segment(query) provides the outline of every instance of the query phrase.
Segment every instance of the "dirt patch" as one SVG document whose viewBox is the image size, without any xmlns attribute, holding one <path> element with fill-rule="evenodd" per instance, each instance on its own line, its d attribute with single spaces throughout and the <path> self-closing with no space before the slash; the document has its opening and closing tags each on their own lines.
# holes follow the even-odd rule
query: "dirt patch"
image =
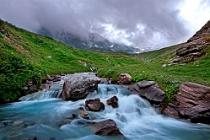
<svg viewBox="0 0 210 140">
<path fill-rule="evenodd" d="M 28 53 L 28 51 L 21 46 L 19 45 L 15 45 L 15 47 L 16 51 L 24 54 Z"/>
</svg>

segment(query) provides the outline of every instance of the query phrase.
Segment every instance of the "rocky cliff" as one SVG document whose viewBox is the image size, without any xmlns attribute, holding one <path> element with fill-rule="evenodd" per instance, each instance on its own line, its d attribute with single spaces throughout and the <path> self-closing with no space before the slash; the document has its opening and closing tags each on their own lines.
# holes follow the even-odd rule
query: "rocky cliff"
<svg viewBox="0 0 210 140">
<path fill-rule="evenodd" d="M 173 61 L 174 63 L 181 62 L 189 62 L 195 60 L 200 57 L 204 55 L 205 55 L 206 51 L 205 50 L 210 43 L 210 21 L 208 21 L 198 32 L 185 43 L 181 44 L 176 51 L 176 57 Z"/>
</svg>

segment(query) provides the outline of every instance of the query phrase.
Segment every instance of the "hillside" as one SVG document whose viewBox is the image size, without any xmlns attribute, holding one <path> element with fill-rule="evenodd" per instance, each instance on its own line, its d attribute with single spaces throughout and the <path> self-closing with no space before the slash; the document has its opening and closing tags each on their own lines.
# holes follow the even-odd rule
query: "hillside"
<svg viewBox="0 0 210 140">
<path fill-rule="evenodd" d="M 173 96 L 176 91 L 179 84 L 184 81 L 190 81 L 210 85 L 210 71 L 209 66 L 210 54 L 210 48 L 209 46 L 205 48 L 206 53 L 197 59 L 196 61 L 185 64 L 170 64 L 171 60 L 176 57 L 176 51 L 179 46 L 180 45 L 162 49 L 157 51 L 149 52 L 137 55 L 128 55 L 120 53 L 107 53 L 88 51 L 72 48 L 60 42 L 54 40 L 48 37 L 38 35 L 18 28 L 6 22 L 0 21 L 0 103 L 15 101 L 21 96 L 28 92 L 24 92 L 24 86 L 30 82 L 38 86 L 43 78 L 50 75 L 79 72 L 90 71 L 93 69 L 102 77 L 112 77 L 115 81 L 120 73 L 129 73 L 133 78 L 133 83 L 142 80 L 155 80 L 166 93 L 167 97 L 165 102 L 170 102 L 173 98 Z"/>
<path fill-rule="evenodd" d="M 85 51 L 78 49 L 72 48 L 60 42 L 58 42 L 50 38 L 42 36 L 17 28 L 12 25 L 2 21 L 0 21 L 0 86 L 0 102 L 9 101 L 13 101 L 20 97 L 22 92 L 22 88 L 26 84 L 28 80 L 33 81 L 33 84 L 39 85 L 41 78 L 45 77 L 47 74 L 51 75 L 55 74 L 70 73 L 79 72 L 90 71 L 90 67 L 94 67 L 100 69 L 107 69 L 117 65 L 117 66 L 139 64 L 140 62 L 133 58 L 126 55 L 120 54 L 109 54 L 101 53 L 97 52 Z"/>
</svg>

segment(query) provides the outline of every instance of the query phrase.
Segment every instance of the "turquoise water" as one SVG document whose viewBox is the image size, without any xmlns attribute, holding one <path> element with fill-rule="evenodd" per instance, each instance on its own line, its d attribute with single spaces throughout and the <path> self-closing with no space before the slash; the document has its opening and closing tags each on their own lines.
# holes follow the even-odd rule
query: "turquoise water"
<svg viewBox="0 0 210 140">
<path fill-rule="evenodd" d="M 119 98 L 119 108 L 115 109 L 106 105 L 104 111 L 96 113 L 89 112 L 92 120 L 87 120 L 83 119 L 79 116 L 78 109 L 84 105 L 85 100 L 81 100 L 74 102 L 68 101 L 63 101 L 58 99 L 50 98 L 52 96 L 43 96 L 43 94 L 50 94 L 44 92 L 39 94 L 40 96 L 33 97 L 33 100 L 13 103 L 0 106 L 0 140 L 19 140 L 36 136 L 38 140 L 111 140 L 125 139 L 134 140 L 210 140 L 210 127 L 202 124 L 194 124 L 162 116 L 153 109 L 147 101 L 135 95 L 130 95 L 129 91 L 124 87 L 115 85 L 106 85 L 100 84 L 98 90 L 90 94 L 89 98 L 95 98 L 99 97 L 105 104 L 107 99 L 115 95 Z M 105 120 L 110 119 L 114 120 L 125 138 L 96 136 L 88 127 L 88 123 L 92 121 L 98 121 Z M 30 99 L 30 97 L 26 97 L 25 100 Z"/>
</svg>

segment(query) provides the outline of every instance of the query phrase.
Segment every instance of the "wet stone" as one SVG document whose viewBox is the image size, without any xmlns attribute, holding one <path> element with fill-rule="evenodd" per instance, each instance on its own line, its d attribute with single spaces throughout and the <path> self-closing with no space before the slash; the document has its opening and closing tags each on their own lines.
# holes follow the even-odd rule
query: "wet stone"
<svg viewBox="0 0 210 140">
<path fill-rule="evenodd" d="M 104 110 L 105 108 L 104 104 L 101 102 L 99 98 L 95 98 L 97 99 L 90 99 L 85 101 L 85 108 L 90 111 L 97 112 Z"/>
<path fill-rule="evenodd" d="M 109 105 L 113 107 L 113 108 L 117 108 L 118 106 L 118 100 L 117 96 L 113 96 L 113 97 L 107 100 L 107 105 Z"/>
</svg>

